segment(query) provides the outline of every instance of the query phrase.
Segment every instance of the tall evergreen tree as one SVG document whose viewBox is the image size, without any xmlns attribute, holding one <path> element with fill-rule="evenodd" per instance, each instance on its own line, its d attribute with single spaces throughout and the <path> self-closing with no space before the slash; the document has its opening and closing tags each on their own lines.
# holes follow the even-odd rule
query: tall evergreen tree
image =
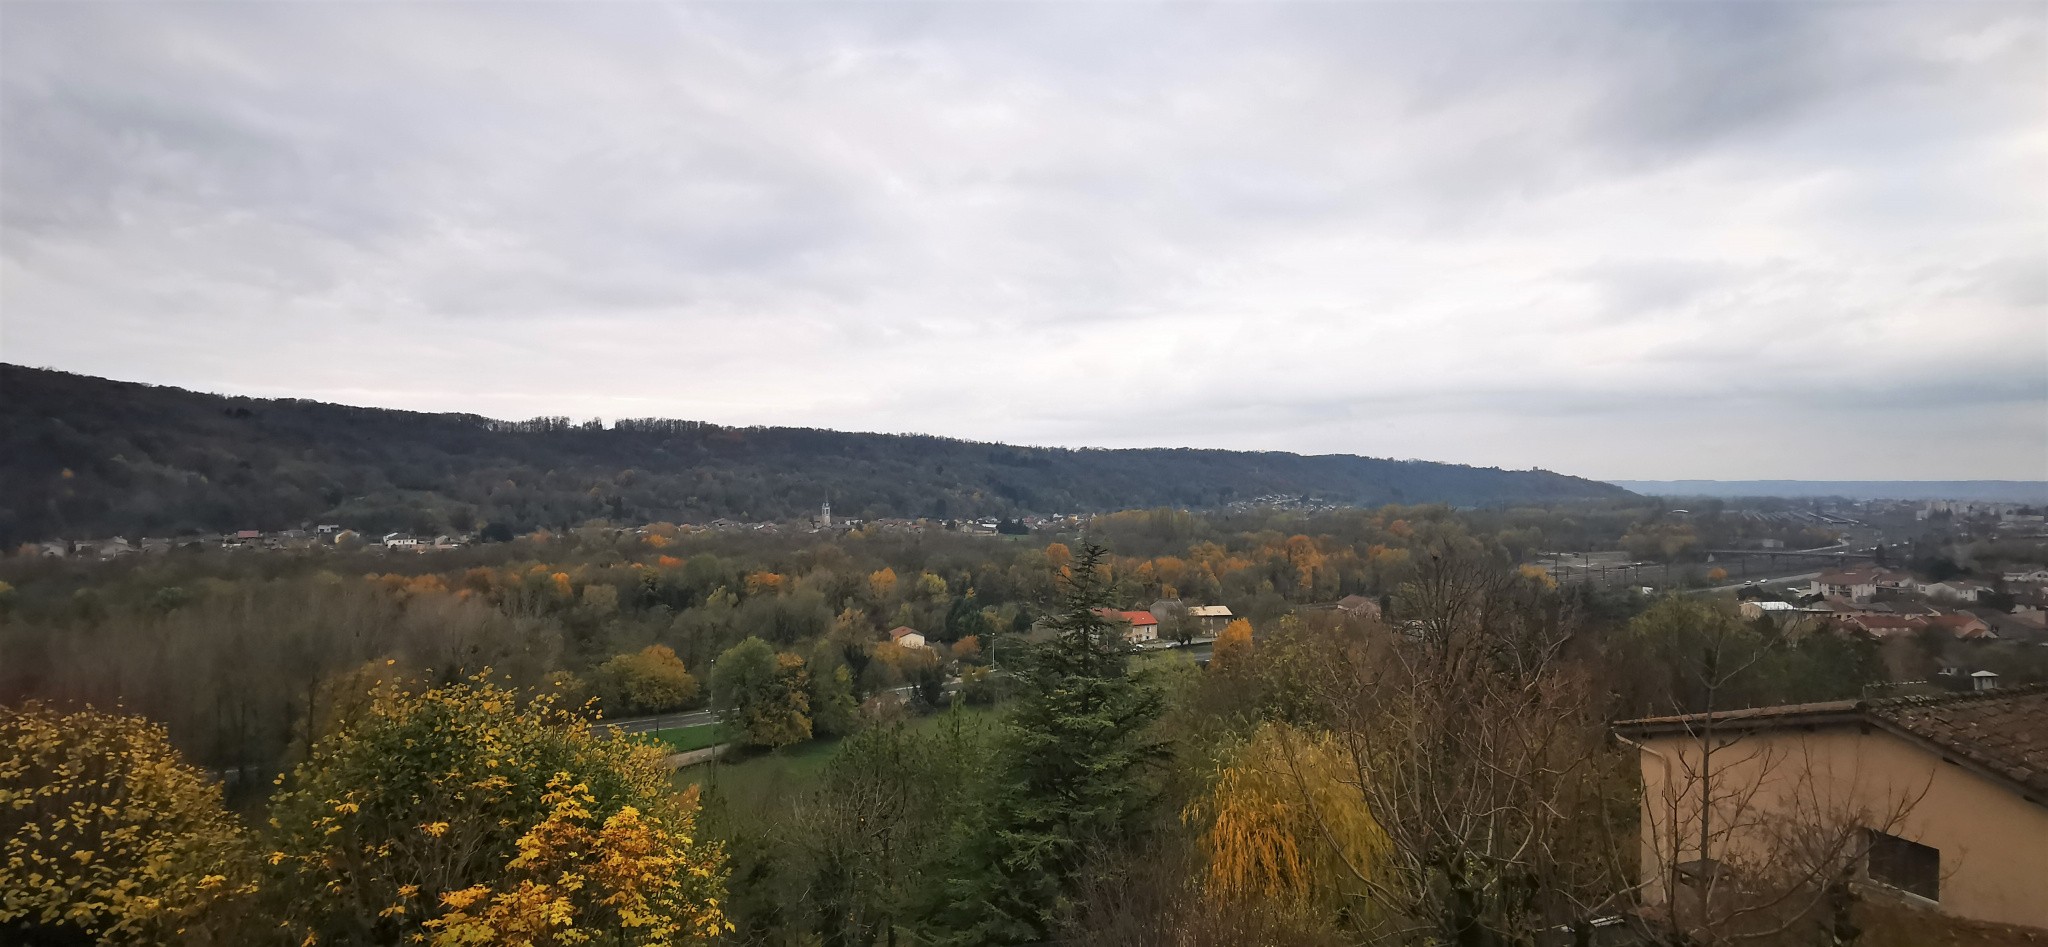
<svg viewBox="0 0 2048 947">
<path fill-rule="evenodd" d="M 1130 672 L 1131 647 L 1122 630 L 1095 611 L 1107 603 L 1107 587 L 1098 568 L 1106 552 L 1093 544 L 1082 551 L 1067 580 L 1063 611 L 1047 622 L 1055 637 L 1029 654 L 1019 671 L 1020 692 L 1005 732 L 1004 772 L 987 818 L 969 846 L 947 892 L 950 902 L 941 914 L 942 941 L 982 944 L 1022 944 L 1049 941 L 1070 909 L 1084 869 L 1094 857 L 1127 846 L 1142 832 L 1155 799 L 1144 772 L 1165 753 L 1146 731 L 1162 711 L 1162 693 Z"/>
</svg>

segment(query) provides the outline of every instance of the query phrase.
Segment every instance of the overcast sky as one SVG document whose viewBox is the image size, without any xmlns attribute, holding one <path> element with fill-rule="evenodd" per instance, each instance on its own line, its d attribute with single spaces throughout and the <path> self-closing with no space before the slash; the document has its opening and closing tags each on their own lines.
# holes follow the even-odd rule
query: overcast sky
<svg viewBox="0 0 2048 947">
<path fill-rule="evenodd" d="M 0 359 L 209 391 L 492 415 L 650 416 L 926 433 L 1035 444 L 1218 447 L 1421 458 L 1615 478 L 2048 478 L 2048 3 L 995 4 L 0 3 Z"/>
</svg>

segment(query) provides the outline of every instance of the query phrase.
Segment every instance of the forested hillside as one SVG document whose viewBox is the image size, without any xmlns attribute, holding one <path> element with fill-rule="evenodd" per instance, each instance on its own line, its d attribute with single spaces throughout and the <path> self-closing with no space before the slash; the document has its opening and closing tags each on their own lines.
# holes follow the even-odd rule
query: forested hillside
<svg viewBox="0 0 2048 947">
<path fill-rule="evenodd" d="M 598 517 L 634 522 L 728 517 L 762 520 L 803 515 L 828 499 L 843 517 L 960 516 L 1093 511 L 1163 505 L 1208 508 L 1268 494 L 1304 495 L 1363 504 L 1436 502 L 1468 505 L 1626 495 L 1615 486 L 1558 474 L 1350 456 L 1170 449 L 1118 450 L 1027 448 L 923 436 L 849 433 L 799 428 L 738 428 L 675 420 L 620 420 L 609 426 L 552 418 L 510 423 L 471 415 L 429 414 L 302 401 L 235 398 L 0 364 L 0 543 L 98 535 L 292 527 L 318 520 L 366 530 L 465 531 L 496 521 L 516 529 L 569 525 Z"/>
</svg>

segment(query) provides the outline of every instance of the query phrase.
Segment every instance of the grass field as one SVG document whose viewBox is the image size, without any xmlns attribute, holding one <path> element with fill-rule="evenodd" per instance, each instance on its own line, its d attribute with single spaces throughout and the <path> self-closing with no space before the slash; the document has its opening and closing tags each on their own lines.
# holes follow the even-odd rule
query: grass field
<svg viewBox="0 0 2048 947">
<path fill-rule="evenodd" d="M 642 735 L 644 739 L 664 745 L 669 751 L 678 753 L 701 749 L 724 742 L 727 737 L 722 724 L 713 723 L 695 726 L 658 730 Z"/>
<path fill-rule="evenodd" d="M 742 751 L 714 761 L 677 770 L 672 779 L 678 789 L 694 784 L 699 786 L 707 797 L 715 797 L 729 807 L 737 808 L 764 805 L 792 794 L 806 791 L 815 785 L 823 768 L 837 750 L 839 740 L 810 741 L 772 751 Z M 947 718 L 945 713 L 913 718 L 909 724 L 914 730 L 935 727 Z M 992 720 L 997 710 L 985 707 L 965 707 L 964 712 L 976 722 Z"/>
</svg>

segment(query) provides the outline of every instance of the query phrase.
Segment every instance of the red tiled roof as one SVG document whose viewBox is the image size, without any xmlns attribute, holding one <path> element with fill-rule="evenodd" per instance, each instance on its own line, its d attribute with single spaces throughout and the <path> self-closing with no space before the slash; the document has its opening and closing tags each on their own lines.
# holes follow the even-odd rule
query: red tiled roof
<svg viewBox="0 0 2048 947">
<path fill-rule="evenodd" d="M 1990 633 L 1989 624 L 1981 617 L 1966 613 L 1949 613 L 1923 619 L 1928 625 L 1941 628 L 1960 638 L 1987 637 Z"/>
<path fill-rule="evenodd" d="M 899 626 L 890 630 L 888 634 L 892 641 L 899 640 L 906 635 L 919 634 L 916 630 L 907 626 Z"/>
<path fill-rule="evenodd" d="M 1148 611 L 1123 611 L 1118 613 L 1120 617 L 1134 626 L 1157 625 L 1157 618 Z"/>
</svg>

